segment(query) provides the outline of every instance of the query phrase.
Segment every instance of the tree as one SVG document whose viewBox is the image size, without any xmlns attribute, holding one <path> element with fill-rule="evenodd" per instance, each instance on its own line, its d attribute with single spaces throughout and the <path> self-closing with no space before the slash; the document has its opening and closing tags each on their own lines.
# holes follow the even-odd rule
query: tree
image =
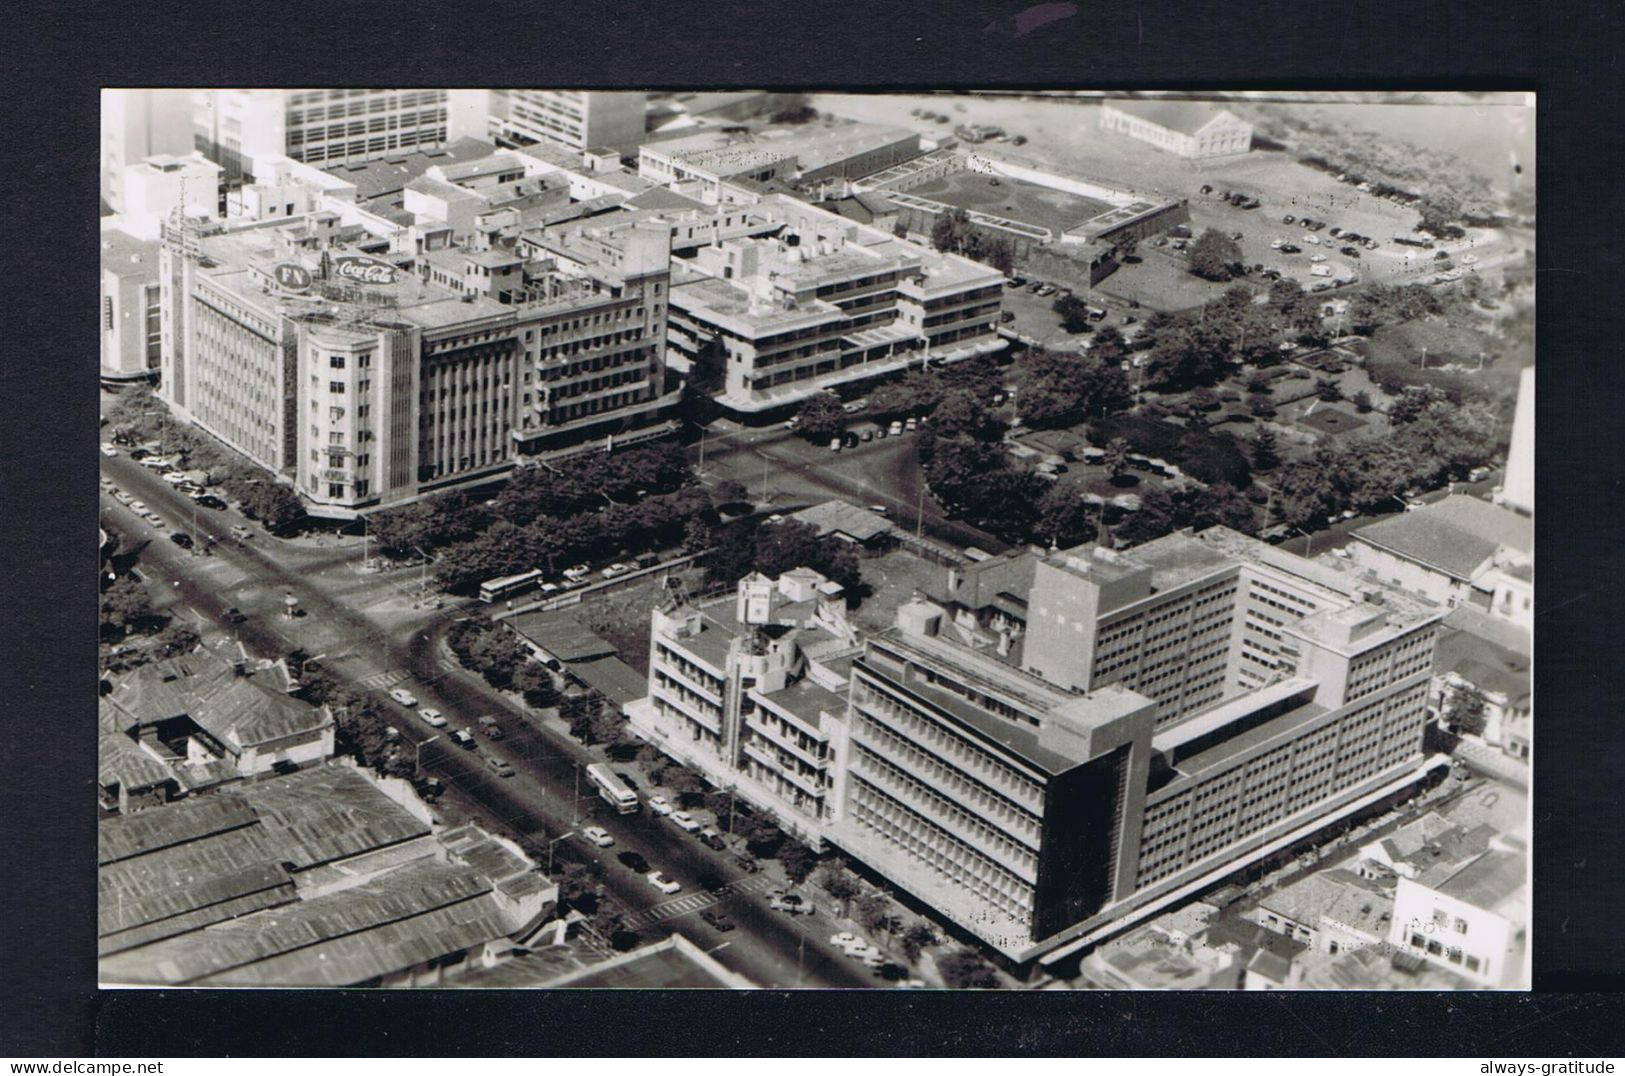
<svg viewBox="0 0 1625 1076">
<path fill-rule="evenodd" d="M 792 884 L 802 884 L 811 873 L 817 861 L 816 856 L 803 844 L 798 841 L 787 839 L 780 849 L 777 857 Z"/>
<path fill-rule="evenodd" d="M 100 609 L 100 630 L 103 638 L 114 640 L 122 639 L 129 633 L 144 630 L 154 622 L 156 615 L 147 591 L 141 584 L 128 576 L 120 576 L 102 593 Z"/>
<path fill-rule="evenodd" d="M 1013 242 L 1002 236 L 979 236 L 980 241 L 976 246 L 974 253 L 966 253 L 971 257 L 1008 276 L 1014 271 L 1016 254 Z"/>
<path fill-rule="evenodd" d="M 958 253 L 971 229 L 969 218 L 965 210 L 958 208 L 952 208 L 948 212 L 939 214 L 933 222 L 930 235 L 933 248 L 946 253 Z"/>
<path fill-rule="evenodd" d="M 170 624 L 159 633 L 151 653 L 154 660 L 163 660 L 191 652 L 197 649 L 201 641 L 200 633 L 192 623 L 185 621 L 178 621 Z"/>
<path fill-rule="evenodd" d="M 612 744 L 622 738 L 626 729 L 626 719 L 618 709 L 606 707 L 601 709 L 591 720 L 590 725 L 591 742 L 606 744 Z"/>
<path fill-rule="evenodd" d="M 512 632 L 500 628 L 483 634 L 469 646 L 470 658 L 474 668 L 495 688 L 503 691 L 513 686 L 515 672 L 529 660 L 529 653 L 525 646 Z"/>
<path fill-rule="evenodd" d="M 826 866 L 820 883 L 823 889 L 843 905 L 859 896 L 862 892 L 862 887 L 856 878 L 841 864 L 836 863 Z"/>
<path fill-rule="evenodd" d="M 807 399 L 797 414 L 797 429 L 801 435 L 816 442 L 838 436 L 845 430 L 846 418 L 839 398 L 829 392 L 820 392 Z"/>
<path fill-rule="evenodd" d="M 702 804 L 706 786 L 702 778 L 692 770 L 680 766 L 667 771 L 663 783 L 675 793 L 681 806 L 688 809 Z"/>
<path fill-rule="evenodd" d="M 973 949 L 963 948 L 936 960 L 938 969 L 948 987 L 956 989 L 994 989 L 1001 985 L 996 972 L 980 954 Z"/>
<path fill-rule="evenodd" d="M 538 661 L 532 659 L 524 662 L 514 673 L 512 679 L 513 688 L 522 693 L 526 704 L 534 708 L 543 709 L 557 705 L 559 695 L 555 687 L 552 673 Z"/>
<path fill-rule="evenodd" d="M 1128 358 L 1129 348 L 1120 330 L 1115 325 L 1107 325 L 1100 328 L 1092 337 L 1088 351 L 1088 355 L 1106 366 L 1117 370 L 1121 373 L 1120 364 Z"/>
<path fill-rule="evenodd" d="M 905 957 L 911 965 L 917 963 L 924 950 L 938 943 L 938 936 L 930 924 L 918 920 L 901 934 L 900 943 Z"/>
<path fill-rule="evenodd" d="M 1239 246 L 1227 236 L 1209 228 L 1191 246 L 1188 257 L 1189 270 L 1196 275 L 1212 281 L 1229 281 L 1241 271 L 1242 254 Z"/>
<path fill-rule="evenodd" d="M 1433 385 L 1406 386 L 1395 400 L 1389 411 L 1390 420 L 1396 426 L 1413 423 L 1436 405 L 1446 400 L 1444 391 Z"/>
<path fill-rule="evenodd" d="M 1276 415 L 1276 410 L 1270 396 L 1258 394 L 1250 394 L 1246 400 L 1249 413 L 1256 417 L 1270 417 Z"/>
<path fill-rule="evenodd" d="M 1463 212 L 1463 202 L 1456 193 L 1448 189 L 1437 189 L 1424 196 L 1417 206 L 1421 217 L 1418 229 L 1438 236 L 1448 234 L 1453 226 L 1461 219 Z"/>
<path fill-rule="evenodd" d="M 745 486 L 736 480 L 726 479 L 719 482 L 713 490 L 713 497 L 716 504 L 720 506 L 748 502 L 749 494 Z"/>
<path fill-rule="evenodd" d="M 1056 482 L 1039 498 L 1034 536 L 1042 543 L 1065 549 L 1085 541 L 1094 528 L 1089 508 L 1082 499 L 1080 490 L 1070 483 Z"/>
<path fill-rule="evenodd" d="M 1116 256 L 1119 261 L 1127 263 L 1137 260 L 1137 251 L 1138 241 L 1137 237 L 1130 235 L 1118 241 L 1116 245 Z"/>
<path fill-rule="evenodd" d="M 1250 449 L 1254 471 L 1271 471 L 1281 462 L 1275 433 L 1267 426 L 1261 426 L 1253 438 Z"/>
<path fill-rule="evenodd" d="M 1128 462 L 1129 446 L 1126 440 L 1120 437 L 1111 440 L 1105 447 L 1104 465 L 1109 478 L 1115 483 L 1128 472 Z"/>
<path fill-rule="evenodd" d="M 932 428 L 938 438 L 949 438 L 961 435 L 983 442 L 998 441 L 1005 429 L 1004 424 L 985 401 L 967 389 L 957 389 L 944 396 L 932 415 Z"/>
<path fill-rule="evenodd" d="M 1364 414 L 1369 413 L 1374 409 L 1374 405 L 1369 393 L 1364 390 L 1359 390 L 1350 398 L 1355 406 L 1358 413 Z"/>
<path fill-rule="evenodd" d="M 1053 302 L 1052 309 L 1061 319 L 1061 326 L 1066 332 L 1075 334 L 1088 331 L 1092 328 L 1088 305 L 1083 300 L 1072 294 L 1063 294 Z"/>
<path fill-rule="evenodd" d="M 857 921 L 870 933 L 886 931 L 894 921 L 891 903 L 887 897 L 879 893 L 871 893 L 865 895 L 858 900 L 855 911 Z"/>
<path fill-rule="evenodd" d="M 234 491 L 246 515 L 263 523 L 268 530 L 278 531 L 289 527 L 305 517 L 303 505 L 298 496 L 290 487 L 274 481 L 262 480 L 246 483 L 241 489 Z"/>
<path fill-rule="evenodd" d="M 1211 387 L 1203 386 L 1193 391 L 1189 396 L 1187 401 L 1190 407 L 1197 411 L 1208 412 L 1218 410 L 1221 405 L 1221 401 L 1217 393 Z"/>
<path fill-rule="evenodd" d="M 1325 402 L 1335 402 L 1344 398 L 1340 385 L 1334 378 L 1316 378 L 1314 385 L 1315 393 L 1318 399 Z"/>
<path fill-rule="evenodd" d="M 1267 374 L 1261 371 L 1256 371 L 1246 378 L 1245 388 L 1249 394 L 1269 396 L 1273 390 L 1273 379 Z"/>
<path fill-rule="evenodd" d="M 810 122 L 818 117 L 819 113 L 809 105 L 804 104 L 797 106 L 782 109 L 771 116 L 770 122 L 779 124 L 798 125 Z"/>
<path fill-rule="evenodd" d="M 1487 700 L 1484 694 L 1473 685 L 1465 684 L 1451 688 L 1445 702 L 1443 720 L 1446 727 L 1460 735 L 1482 736 L 1487 726 L 1486 708 Z"/>
</svg>

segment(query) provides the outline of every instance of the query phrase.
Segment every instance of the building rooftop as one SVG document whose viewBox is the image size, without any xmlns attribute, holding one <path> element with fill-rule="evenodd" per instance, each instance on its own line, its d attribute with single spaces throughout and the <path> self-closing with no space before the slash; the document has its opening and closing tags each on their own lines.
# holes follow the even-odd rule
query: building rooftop
<svg viewBox="0 0 1625 1076">
<path fill-rule="evenodd" d="M 596 659 L 579 661 L 570 665 L 569 672 L 618 706 L 649 694 L 647 678 L 617 657 L 611 656 Z"/>
<path fill-rule="evenodd" d="M 575 611 L 568 609 L 534 611 L 516 614 L 505 621 L 512 630 L 561 661 L 570 662 L 618 654 L 614 646 L 582 625 Z"/>
<path fill-rule="evenodd" d="M 1419 510 L 1394 516 L 1360 528 L 1353 532 L 1356 539 L 1461 581 L 1471 580 L 1490 560 L 1499 546 L 1494 540 L 1469 532 L 1446 520 Z"/>
<path fill-rule="evenodd" d="M 1110 99 L 1102 103 L 1140 119 L 1188 135 L 1195 134 L 1217 117 L 1228 112 L 1222 105 L 1208 102 L 1174 99 Z"/>
<path fill-rule="evenodd" d="M 1531 692 L 1531 662 L 1528 650 L 1512 650 L 1474 633 L 1450 628 L 1447 624 L 1441 632 L 1435 650 L 1434 671 L 1440 675 L 1454 673 L 1483 692 L 1504 697 L 1509 704 L 1515 706 L 1527 701 Z"/>
<path fill-rule="evenodd" d="M 157 281 L 160 244 L 156 241 L 138 238 L 118 229 L 109 228 L 100 231 L 101 249 L 100 257 L 102 270 L 121 277 L 141 278 Z"/>
<path fill-rule="evenodd" d="M 1043 556 L 1029 549 L 1024 548 L 954 568 L 956 586 L 949 590 L 946 576 L 940 594 L 932 596 L 943 601 L 960 604 L 974 610 L 992 607 L 1024 620 L 1037 565 Z"/>
<path fill-rule="evenodd" d="M 200 727 L 237 754 L 254 746 L 325 728 L 333 723 L 332 717 L 325 711 L 247 678 L 239 678 L 228 682 L 189 709 L 188 716 Z"/>
<path fill-rule="evenodd" d="M 404 153 L 373 161 L 335 164 L 325 171 L 356 186 L 356 202 L 361 205 L 383 196 L 397 194 L 411 181 L 437 165 L 447 167 L 461 163 L 490 157 L 497 148 L 484 140 L 468 137 L 432 150 Z"/>
<path fill-rule="evenodd" d="M 1472 906 L 1518 920 L 1525 909 L 1528 878 L 1527 854 L 1522 851 L 1491 849 L 1459 869 L 1448 878 L 1433 887 L 1442 894 L 1456 898 Z"/>
<path fill-rule="evenodd" d="M 726 318 L 745 328 L 751 335 L 763 335 L 788 331 L 795 328 L 840 321 L 846 316 L 837 306 L 817 300 L 790 308 L 774 303 L 753 301 L 750 292 L 730 282 L 713 277 L 673 285 L 670 291 L 672 305 L 680 310 L 713 320 Z"/>
<path fill-rule="evenodd" d="M 790 519 L 816 527 L 820 538 L 829 535 L 843 535 L 863 544 L 890 533 L 894 524 L 879 514 L 838 499 L 833 499 L 792 513 Z"/>
<path fill-rule="evenodd" d="M 631 197 L 625 204 L 629 208 L 645 210 L 703 210 L 707 208 L 703 203 L 665 187 L 656 186 L 643 191 Z"/>
<path fill-rule="evenodd" d="M 277 861 L 300 871 L 427 836 L 432 827 L 395 802 L 378 785 L 351 766 L 325 765 L 237 786 L 229 792 L 249 806 L 277 846 Z"/>
<path fill-rule="evenodd" d="M 1313 872 L 1285 887 L 1273 891 L 1258 899 L 1258 907 L 1314 929 L 1323 917 L 1336 908 L 1352 918 L 1340 918 L 1335 921 L 1350 927 L 1365 929 L 1380 938 L 1387 934 L 1386 918 L 1391 918 L 1392 900 L 1377 890 L 1374 885 L 1346 869 L 1336 868 L 1330 870 Z"/>
<path fill-rule="evenodd" d="M 846 696 L 821 687 L 809 678 L 805 677 L 771 694 L 753 690 L 752 694 L 764 699 L 768 705 L 785 709 L 816 729 L 821 711 L 843 716 L 846 709 Z"/>
<path fill-rule="evenodd" d="M 1131 563 L 1151 568 L 1151 587 L 1154 592 L 1164 592 L 1201 578 L 1219 573 L 1235 564 L 1234 560 L 1189 534 L 1176 532 L 1134 547 L 1120 556 Z"/>
</svg>

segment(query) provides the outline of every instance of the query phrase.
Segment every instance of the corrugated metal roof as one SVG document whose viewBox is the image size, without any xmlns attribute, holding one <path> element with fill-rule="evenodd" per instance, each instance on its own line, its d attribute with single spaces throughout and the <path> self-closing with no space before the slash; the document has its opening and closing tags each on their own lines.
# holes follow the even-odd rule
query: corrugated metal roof
<svg viewBox="0 0 1625 1076">
<path fill-rule="evenodd" d="M 393 801 L 364 776 L 350 767 L 329 765 L 309 768 L 289 775 L 245 785 L 233 792 L 253 808 L 276 844 L 278 861 L 291 863 L 297 871 L 428 835 L 432 828 Z"/>
<path fill-rule="evenodd" d="M 318 730 L 331 723 L 331 718 L 321 710 L 248 678 L 238 678 L 229 682 L 194 705 L 188 714 L 194 722 L 224 744 L 242 749 L 287 737 Z"/>
<path fill-rule="evenodd" d="M 258 816 L 245 802 L 235 796 L 221 795 L 184 802 L 163 809 L 103 820 L 98 827 L 98 864 L 104 865 L 196 840 L 215 834 L 258 824 Z"/>
</svg>

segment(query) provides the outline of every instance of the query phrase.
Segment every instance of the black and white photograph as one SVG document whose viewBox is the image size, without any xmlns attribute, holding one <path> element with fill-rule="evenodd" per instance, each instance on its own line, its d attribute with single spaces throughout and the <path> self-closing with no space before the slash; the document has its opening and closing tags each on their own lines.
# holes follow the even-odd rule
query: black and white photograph
<svg viewBox="0 0 1625 1076">
<path fill-rule="evenodd" d="M 1527 991 L 1531 985 L 1534 550 L 1536 93 L 1494 90 L 713 90 L 106 88 L 100 92 L 100 473 L 95 952 L 101 987 L 791 991 Z"/>
</svg>

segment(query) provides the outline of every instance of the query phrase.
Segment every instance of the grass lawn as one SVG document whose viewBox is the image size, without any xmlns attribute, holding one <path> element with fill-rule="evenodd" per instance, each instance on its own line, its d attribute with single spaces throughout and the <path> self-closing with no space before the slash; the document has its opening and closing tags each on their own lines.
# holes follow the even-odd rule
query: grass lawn
<svg viewBox="0 0 1625 1076">
<path fill-rule="evenodd" d="M 1049 229 L 1058 235 L 1110 209 L 1108 203 L 1008 177 L 997 177 L 962 170 L 909 189 L 908 193 L 957 207 L 1005 217 L 1019 222 Z"/>
<path fill-rule="evenodd" d="M 1370 425 L 1363 417 L 1330 405 L 1321 405 L 1297 419 L 1299 424 L 1319 432 L 1335 436 L 1350 433 Z"/>
<path fill-rule="evenodd" d="M 1148 309 L 1173 312 L 1197 307 L 1222 295 L 1226 289 L 1238 282 L 1257 291 L 1256 285 L 1249 281 L 1213 282 L 1198 277 L 1188 271 L 1183 252 L 1169 252 L 1169 248 L 1153 248 L 1142 244 L 1140 249 L 1142 257 L 1138 263 L 1124 265 L 1099 285 L 1098 291 L 1127 301 L 1136 300 Z"/>
</svg>

